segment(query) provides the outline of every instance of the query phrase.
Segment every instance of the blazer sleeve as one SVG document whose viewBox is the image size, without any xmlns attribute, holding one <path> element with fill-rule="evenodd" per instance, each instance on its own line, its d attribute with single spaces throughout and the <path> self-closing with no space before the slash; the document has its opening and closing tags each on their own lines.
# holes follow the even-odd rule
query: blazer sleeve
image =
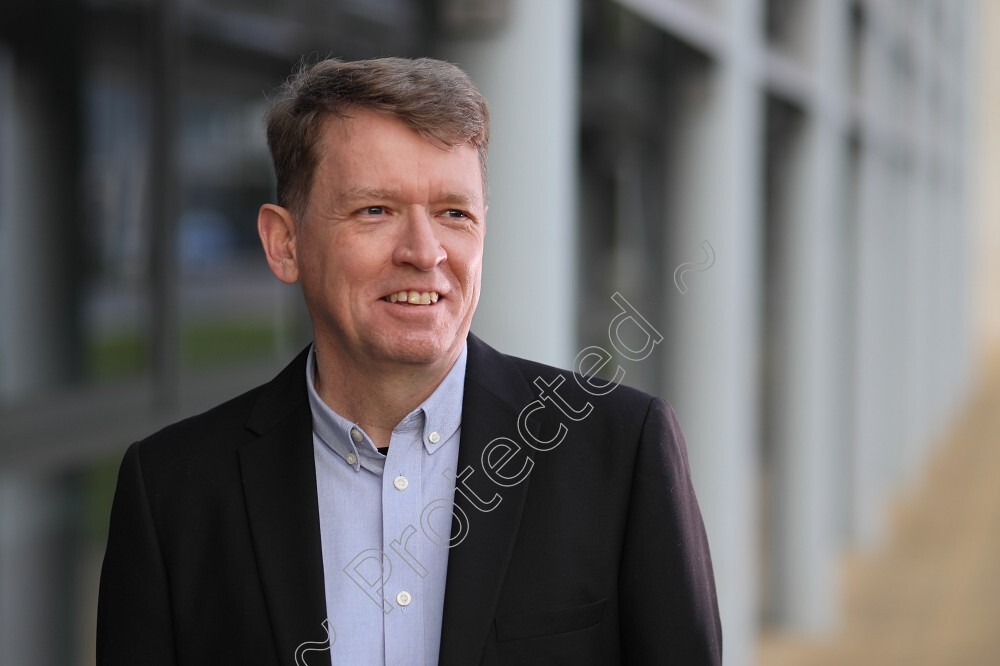
<svg viewBox="0 0 1000 666">
<path fill-rule="evenodd" d="M 653 398 L 647 411 L 633 470 L 631 495 L 619 579 L 621 636 L 624 664 L 652 663 L 718 666 L 722 661 L 721 627 L 707 537 L 690 477 L 685 441 L 673 410 L 662 400 Z"/>
<path fill-rule="evenodd" d="M 133 444 L 126 453 L 121 466 L 112 509 L 109 537 L 102 570 L 99 593 L 96 646 L 98 666 L 122 666 L 140 664 L 151 666 L 174 666 L 176 662 L 168 578 L 146 488 L 137 444 Z"/>
</svg>

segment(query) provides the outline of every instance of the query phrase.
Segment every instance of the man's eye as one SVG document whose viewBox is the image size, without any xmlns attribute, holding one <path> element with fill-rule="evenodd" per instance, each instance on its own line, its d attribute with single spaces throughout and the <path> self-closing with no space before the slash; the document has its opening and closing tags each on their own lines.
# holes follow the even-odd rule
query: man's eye
<svg viewBox="0 0 1000 666">
<path fill-rule="evenodd" d="M 447 217 L 454 219 L 464 219 L 469 217 L 464 211 L 452 209 L 444 212 L 443 214 Z"/>
<path fill-rule="evenodd" d="M 385 214 L 385 207 L 381 206 L 370 206 L 363 208 L 359 211 L 362 215 L 375 216 L 381 215 Z"/>
</svg>

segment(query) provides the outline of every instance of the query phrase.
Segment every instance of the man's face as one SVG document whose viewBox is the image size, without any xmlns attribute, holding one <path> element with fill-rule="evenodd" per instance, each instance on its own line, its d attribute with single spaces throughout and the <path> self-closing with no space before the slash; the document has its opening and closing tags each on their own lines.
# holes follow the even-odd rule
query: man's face
<svg viewBox="0 0 1000 666">
<path fill-rule="evenodd" d="M 387 364 L 439 365 L 446 370 L 457 357 L 469 329 L 480 291 L 486 209 L 477 150 L 467 144 L 446 150 L 431 143 L 393 116 L 359 109 L 346 118 L 329 118 L 316 148 L 319 159 L 307 206 L 295 235 L 295 261 L 318 345 L 336 361 L 377 370 Z"/>
</svg>

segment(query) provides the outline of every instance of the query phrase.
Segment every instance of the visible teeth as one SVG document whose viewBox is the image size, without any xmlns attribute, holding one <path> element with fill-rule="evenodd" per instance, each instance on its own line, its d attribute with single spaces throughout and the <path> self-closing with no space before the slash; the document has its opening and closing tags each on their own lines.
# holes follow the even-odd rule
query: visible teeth
<svg viewBox="0 0 1000 666">
<path fill-rule="evenodd" d="M 416 305 L 429 305 L 438 302 L 439 298 L 439 294 L 434 291 L 429 291 L 419 292 L 413 290 L 409 291 L 404 290 L 399 292 L 392 293 L 382 299 L 391 303 L 406 303 Z"/>
</svg>

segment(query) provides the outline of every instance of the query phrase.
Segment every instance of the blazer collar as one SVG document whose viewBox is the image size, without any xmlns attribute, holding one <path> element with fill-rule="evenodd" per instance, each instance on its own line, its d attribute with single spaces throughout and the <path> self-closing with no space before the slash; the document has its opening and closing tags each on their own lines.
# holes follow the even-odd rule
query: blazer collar
<svg viewBox="0 0 1000 666">
<path fill-rule="evenodd" d="M 471 334 L 468 339 L 468 361 L 463 402 L 462 425 L 458 466 L 459 483 L 480 498 L 475 506 L 466 492 L 455 493 L 455 513 L 467 519 L 467 534 L 449 553 L 440 656 L 440 664 L 463 664 L 479 663 L 490 631 L 503 580 L 514 545 L 530 477 L 513 487 L 500 487 L 488 479 L 483 472 L 482 454 L 488 444 L 500 436 L 518 441 L 517 425 L 519 413 L 536 398 L 525 378 L 511 359 L 494 350 Z M 483 511 L 484 502 L 496 502 L 496 507 Z M 528 427 L 537 434 L 537 427 L 529 421 Z"/>
</svg>

